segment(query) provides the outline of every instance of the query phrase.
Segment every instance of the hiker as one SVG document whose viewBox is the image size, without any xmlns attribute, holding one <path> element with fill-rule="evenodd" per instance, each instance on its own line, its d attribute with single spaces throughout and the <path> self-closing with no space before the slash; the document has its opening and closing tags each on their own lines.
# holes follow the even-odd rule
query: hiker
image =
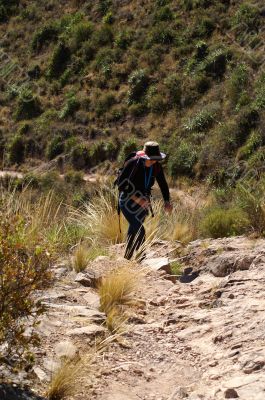
<svg viewBox="0 0 265 400">
<path fill-rule="evenodd" d="M 132 158 L 126 159 L 124 165 L 117 182 L 120 194 L 119 197 L 119 207 L 124 216 L 129 223 L 129 227 L 127 237 L 127 242 L 125 254 L 125 259 L 131 259 L 135 251 L 139 250 L 145 240 L 145 230 L 143 224 L 146 217 L 151 210 L 153 216 L 152 207 L 150 201 L 151 189 L 154 184 L 156 179 L 162 193 L 165 204 L 165 210 L 170 212 L 172 209 L 168 185 L 166 181 L 162 166 L 159 162 L 166 158 L 165 154 L 160 152 L 159 145 L 157 142 L 146 142 L 143 150 L 133 154 Z M 143 253 L 142 259 L 145 257 Z"/>
</svg>

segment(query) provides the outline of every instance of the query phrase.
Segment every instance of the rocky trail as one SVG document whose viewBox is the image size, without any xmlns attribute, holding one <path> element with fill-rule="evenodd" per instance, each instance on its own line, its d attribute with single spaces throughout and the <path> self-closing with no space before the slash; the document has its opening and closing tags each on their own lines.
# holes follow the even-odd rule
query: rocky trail
<svg viewBox="0 0 265 400">
<path fill-rule="evenodd" d="M 244 237 L 226 239 L 194 241 L 180 251 L 180 245 L 172 246 L 165 242 L 159 242 L 153 248 L 146 263 L 149 269 L 135 298 L 141 298 L 140 305 L 131 309 L 127 330 L 121 340 L 113 341 L 105 352 L 99 354 L 89 373 L 81 377 L 72 400 L 177 400 L 181 399 L 196 400 L 216 400 L 228 398 L 238 398 L 244 400 L 265 400 L 265 240 L 255 240 Z M 58 367 L 62 356 L 74 357 L 77 352 L 81 354 L 98 339 L 108 334 L 103 324 L 105 317 L 99 310 L 99 296 L 93 286 L 93 273 L 103 274 L 118 262 L 122 262 L 120 257 L 121 247 L 115 246 L 111 257 L 98 257 L 84 273 L 77 275 L 64 263 L 54 266 L 56 279 L 54 287 L 40 295 L 47 306 L 47 313 L 43 316 L 38 329 L 41 336 L 41 345 L 37 353 L 37 361 L 32 375 L 38 382 L 36 389 L 40 392 L 47 384 L 53 371 Z M 174 258 L 185 266 L 183 275 L 176 281 L 169 271 Z"/>
</svg>

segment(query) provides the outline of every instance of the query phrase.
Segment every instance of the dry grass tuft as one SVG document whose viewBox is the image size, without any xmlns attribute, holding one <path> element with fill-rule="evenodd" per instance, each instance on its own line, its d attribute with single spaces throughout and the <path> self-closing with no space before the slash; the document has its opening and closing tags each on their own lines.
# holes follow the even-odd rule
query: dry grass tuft
<svg viewBox="0 0 265 400">
<path fill-rule="evenodd" d="M 137 268 L 136 263 L 131 262 L 127 262 L 127 264 L 116 268 L 103 278 L 99 286 L 100 306 L 100 310 L 106 313 L 106 324 L 110 331 L 116 333 L 124 331 L 127 319 L 126 312 L 126 306 L 132 306 L 137 304 L 137 301 L 135 297 L 136 292 L 144 275 L 144 269 Z"/>
<path fill-rule="evenodd" d="M 77 272 L 81 272 L 85 270 L 90 260 L 90 255 L 88 250 L 86 246 L 82 244 L 79 244 L 75 249 L 73 254 L 72 261 L 73 269 Z"/>
<path fill-rule="evenodd" d="M 50 386 L 46 394 L 48 400 L 60 400 L 64 399 L 69 396 L 73 395 L 75 391 L 75 384 L 77 379 L 82 371 L 82 364 L 81 360 L 66 360 L 59 368 L 54 374 L 50 383 Z"/>
<path fill-rule="evenodd" d="M 87 231 L 87 236 L 105 245 L 108 244 L 124 243 L 127 227 L 127 223 L 121 214 L 120 222 L 121 220 L 121 234 L 119 227 L 119 219 L 117 211 L 117 193 L 112 191 L 104 191 L 102 188 L 97 195 L 89 204 L 85 204 L 83 210 L 72 210 L 71 217 L 77 224 L 83 226 Z"/>
</svg>

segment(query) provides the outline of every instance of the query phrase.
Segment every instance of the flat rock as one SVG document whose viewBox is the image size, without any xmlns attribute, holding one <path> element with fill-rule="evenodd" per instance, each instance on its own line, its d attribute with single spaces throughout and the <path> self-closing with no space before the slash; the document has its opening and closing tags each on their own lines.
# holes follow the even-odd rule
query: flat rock
<svg viewBox="0 0 265 400">
<path fill-rule="evenodd" d="M 80 273 L 82 272 L 78 273 L 75 279 L 75 282 L 80 284 L 86 287 L 90 287 L 92 286 L 92 282 L 91 278 L 88 274 L 84 273 Z"/>
<path fill-rule="evenodd" d="M 65 340 L 67 341 L 62 341 L 56 344 L 55 348 L 55 352 L 57 356 L 57 357 L 61 358 L 65 357 L 66 358 L 73 359 L 77 353 L 77 347 L 70 341 Z"/>
<path fill-rule="evenodd" d="M 164 270 L 167 274 L 171 274 L 171 270 L 169 258 L 165 257 L 160 257 L 156 258 L 152 258 L 144 260 L 143 265 L 155 271 L 157 271 Z"/>
<path fill-rule="evenodd" d="M 36 366 L 34 366 L 33 369 L 33 371 L 39 380 L 43 382 L 43 381 L 47 381 L 48 380 L 48 376 L 47 375 L 40 367 Z"/>
<path fill-rule="evenodd" d="M 104 327 L 100 326 L 93 324 L 95 325 L 91 325 L 83 327 L 72 329 L 66 332 L 67 335 L 72 336 L 85 336 L 91 338 L 95 337 L 96 336 L 104 334 L 106 331 L 106 329 Z"/>
<path fill-rule="evenodd" d="M 99 295 L 95 292 L 91 291 L 87 293 L 82 297 L 89 306 L 90 307 L 95 309 L 99 308 L 100 304 L 100 300 Z"/>
</svg>

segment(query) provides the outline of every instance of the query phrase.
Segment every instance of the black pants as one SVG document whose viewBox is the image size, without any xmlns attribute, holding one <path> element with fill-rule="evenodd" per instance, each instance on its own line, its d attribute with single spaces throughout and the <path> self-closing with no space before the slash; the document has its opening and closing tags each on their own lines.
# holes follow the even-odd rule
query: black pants
<svg viewBox="0 0 265 400">
<path fill-rule="evenodd" d="M 120 208 L 124 216 L 129 223 L 129 227 L 127 235 L 127 239 L 125 255 L 125 259 L 131 259 L 135 251 L 139 250 L 139 249 L 145 241 L 145 229 L 143 225 L 145 219 L 148 213 L 149 212 L 132 200 L 125 197 L 121 195 L 119 201 Z"/>
</svg>

